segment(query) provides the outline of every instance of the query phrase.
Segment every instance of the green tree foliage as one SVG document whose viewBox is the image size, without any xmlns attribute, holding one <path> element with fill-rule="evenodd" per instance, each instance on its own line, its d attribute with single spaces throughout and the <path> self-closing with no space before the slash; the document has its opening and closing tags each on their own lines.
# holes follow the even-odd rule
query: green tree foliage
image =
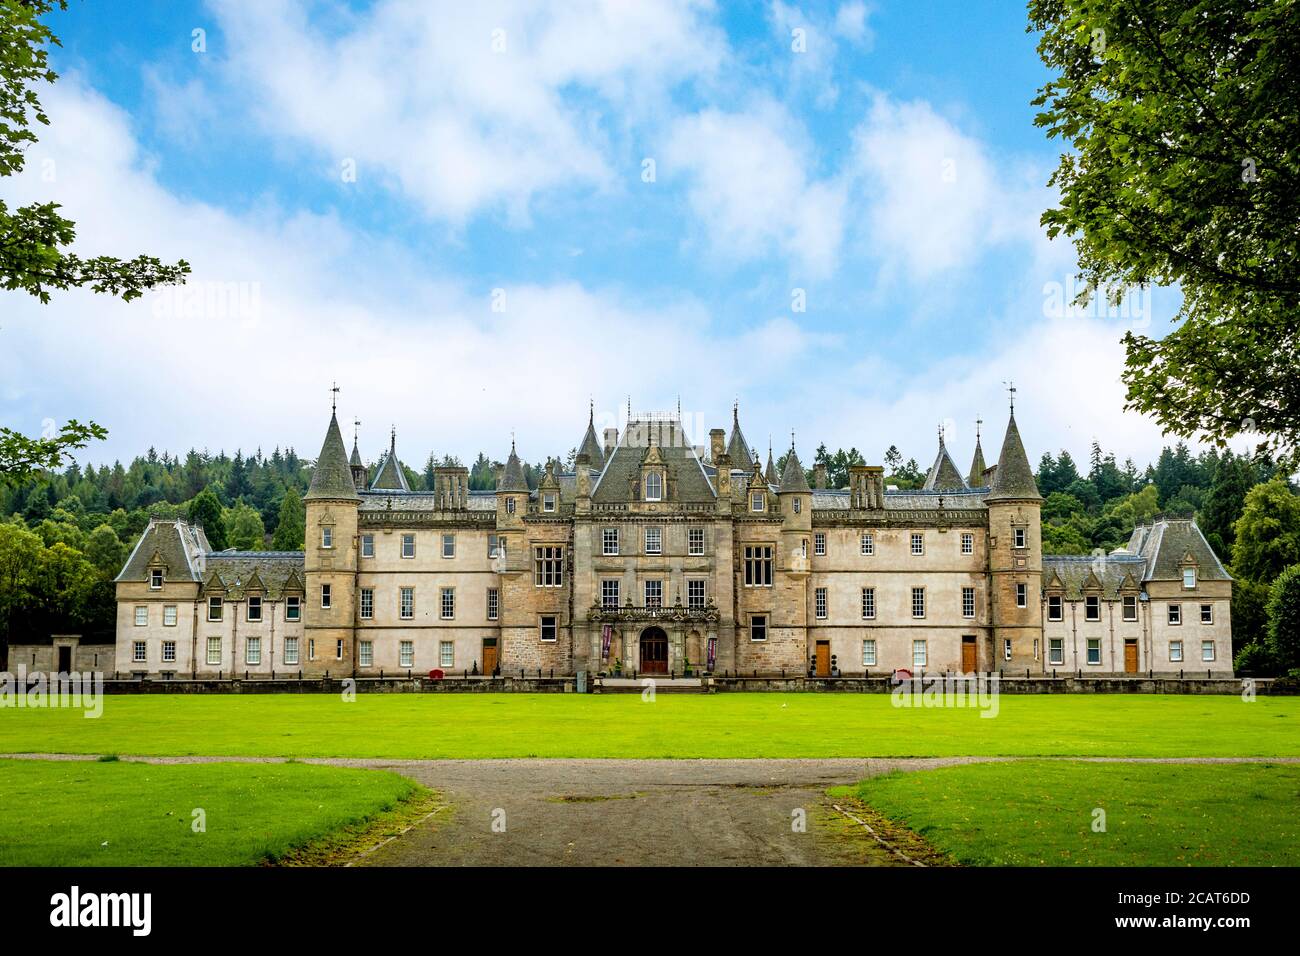
<svg viewBox="0 0 1300 956">
<path fill-rule="evenodd" d="M 1203 432 L 1224 439 L 1243 432 L 1261 432 L 1267 445 L 1295 448 L 1300 438 L 1300 340 L 1294 332 L 1300 298 L 1300 29 L 1294 3 L 1272 0 L 1030 0 L 1029 27 L 1041 34 L 1037 50 L 1052 75 L 1033 103 L 1042 109 L 1035 122 L 1066 147 L 1051 181 L 1061 200 L 1041 217 L 1050 237 L 1066 234 L 1074 243 L 1088 293 L 1116 298 L 1114 290 L 1152 284 L 1177 285 L 1184 296 L 1176 330 L 1156 339 L 1130 332 L 1124 337 L 1129 407 L 1154 416 L 1168 431 L 1188 437 Z"/>
<path fill-rule="evenodd" d="M 265 550 L 265 529 L 259 512 L 248 504 L 242 502 L 227 510 L 224 516 L 227 546 L 242 551 Z"/>
<path fill-rule="evenodd" d="M 1300 562 L 1300 498 L 1295 495 L 1281 476 L 1276 476 L 1270 481 L 1257 485 L 1247 493 L 1242 513 L 1235 526 L 1235 539 L 1232 555 L 1232 568 L 1237 576 L 1264 583 L 1273 581 L 1289 566 Z"/>
<path fill-rule="evenodd" d="M 44 470 L 55 469 L 67 462 L 71 451 L 85 447 L 93 440 L 101 440 L 107 436 L 107 430 L 91 421 L 85 425 L 73 420 L 65 424 L 58 433 L 46 438 L 29 438 L 10 429 L 0 427 L 0 486 L 8 485 L 13 486 L 30 479 Z M 0 201 L 0 211 L 4 207 Z M 0 234 L 0 244 L 4 240 Z"/>
<path fill-rule="evenodd" d="M 278 519 L 272 539 L 272 549 L 279 551 L 289 551 L 300 550 L 304 547 L 305 531 L 305 506 L 295 487 L 289 487 L 286 491 L 281 503 L 278 515 Z"/>
<path fill-rule="evenodd" d="M 223 509 L 219 500 L 210 486 L 190 501 L 188 512 L 189 520 L 202 526 L 210 545 L 215 552 L 228 548 Z"/>
<path fill-rule="evenodd" d="M 1258 469 L 1250 459 L 1235 455 L 1229 448 L 1217 461 L 1211 484 L 1202 501 L 1200 516 L 1202 528 L 1209 542 L 1219 555 L 1230 556 L 1235 542 L 1235 523 L 1240 518 L 1247 494 L 1259 479 Z"/>
<path fill-rule="evenodd" d="M 1267 629 L 1267 604 L 1269 596 L 1269 585 L 1256 582 L 1244 577 L 1237 577 L 1233 583 L 1231 603 L 1231 620 L 1233 647 L 1238 650 L 1252 644 L 1263 644 Z"/>
<path fill-rule="evenodd" d="M 103 576 L 113 579 L 120 572 L 126 561 L 129 551 L 127 545 L 122 542 L 114 528 L 107 524 L 101 524 L 94 529 L 86 539 L 85 553 L 87 558 Z"/>
<path fill-rule="evenodd" d="M 1300 668 L 1300 563 L 1287 568 L 1277 577 L 1270 590 L 1267 606 L 1267 616 L 1268 620 L 1266 646 L 1273 660 L 1283 673 Z"/>
</svg>

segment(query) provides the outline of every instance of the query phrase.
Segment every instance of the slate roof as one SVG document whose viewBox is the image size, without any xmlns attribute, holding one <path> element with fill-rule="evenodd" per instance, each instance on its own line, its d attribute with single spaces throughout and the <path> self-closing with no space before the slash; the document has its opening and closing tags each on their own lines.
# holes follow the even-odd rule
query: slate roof
<svg viewBox="0 0 1300 956">
<path fill-rule="evenodd" d="M 1120 552 L 1106 555 L 1047 555 L 1043 556 L 1042 587 L 1044 591 L 1061 590 L 1067 599 L 1080 601 L 1091 586 L 1099 586 L 1102 597 L 1112 599 L 1119 595 L 1126 584 L 1134 588 L 1142 588 L 1146 561 L 1140 556 Z"/>
<path fill-rule="evenodd" d="M 777 474 L 772 452 L 770 445 L 769 447 L 769 454 L 766 466 L 764 470 L 764 477 L 768 484 L 774 486 L 779 485 L 779 479 Z"/>
<path fill-rule="evenodd" d="M 150 566 L 156 557 L 163 563 L 165 580 L 200 580 L 204 569 L 204 557 L 211 549 L 202 528 L 182 519 L 151 518 L 117 577 L 117 581 L 147 581 Z"/>
<path fill-rule="evenodd" d="M 1190 555 L 1196 565 L 1198 578 L 1202 580 L 1232 580 L 1231 576 L 1209 545 L 1194 519 L 1162 516 L 1156 519 L 1151 526 L 1136 528 L 1125 551 L 1141 556 L 1145 560 L 1145 580 L 1181 580 L 1184 559 Z"/>
<path fill-rule="evenodd" d="M 936 458 L 928 473 L 923 486 L 924 490 L 963 490 L 967 486 L 946 448 L 942 434 L 940 434 L 939 447 Z"/>
<path fill-rule="evenodd" d="M 388 490 L 411 491 L 395 449 L 395 428 L 391 434 L 389 451 L 385 456 L 370 487 L 372 491 L 377 490 Z"/>
<path fill-rule="evenodd" d="M 808 483 L 804 469 L 800 462 L 793 444 L 786 458 L 779 489 L 781 493 L 811 492 L 811 488 Z"/>
<path fill-rule="evenodd" d="M 980 487 L 984 480 L 984 473 L 987 469 L 979 436 L 977 432 L 977 440 L 970 470 L 966 485 L 973 488 Z"/>
<path fill-rule="evenodd" d="M 268 596 L 277 598 L 287 590 L 301 592 L 305 586 L 304 552 L 229 551 L 207 554 L 207 568 L 204 578 L 205 585 L 219 580 L 221 587 L 246 593 L 251 590 L 260 590 Z"/>
<path fill-rule="evenodd" d="M 1041 500 L 1028 459 L 1023 446 L 1013 412 L 1010 418 L 993 480 L 992 488 L 986 500 L 990 501 L 1009 500 Z"/>
<path fill-rule="evenodd" d="M 350 466 L 355 467 L 362 467 L 363 463 L 361 459 L 358 446 L 354 439 L 354 444 L 349 461 Z"/>
<path fill-rule="evenodd" d="M 587 454 L 590 458 L 591 467 L 598 471 L 604 468 L 604 452 L 601 444 L 596 435 L 594 428 L 594 403 L 589 413 L 589 420 L 586 432 L 578 448 L 578 454 Z"/>
<path fill-rule="evenodd" d="M 511 451 L 498 483 L 498 491 L 527 493 L 528 489 L 521 463 L 517 455 L 514 441 L 512 439 Z"/>
<path fill-rule="evenodd" d="M 986 489 L 967 489 L 962 491 L 888 490 L 884 492 L 884 510 L 937 510 L 941 498 L 944 510 L 959 511 L 978 511 L 985 507 Z M 850 510 L 850 492 L 846 489 L 816 490 L 812 492 L 813 510 Z"/>
<path fill-rule="evenodd" d="M 433 492 L 416 491 L 380 490 L 364 492 L 361 496 L 360 511 L 364 513 L 373 513 L 387 511 L 391 500 L 393 511 L 441 511 L 437 497 Z M 496 511 L 496 493 L 491 491 L 471 491 L 467 497 L 467 511 Z"/>
<path fill-rule="evenodd" d="M 332 413 L 323 446 L 314 468 L 310 485 L 304 500 L 326 499 L 339 500 L 358 500 L 347 453 L 337 421 L 336 414 Z"/>
<path fill-rule="evenodd" d="M 592 490 L 593 503 L 622 503 L 637 500 L 642 462 L 652 446 L 657 448 L 675 492 L 670 501 L 690 503 L 703 503 L 716 501 L 715 491 L 694 448 L 687 439 L 679 421 L 636 420 L 628 423 L 618 444 L 611 453 L 600 476 Z"/>
<path fill-rule="evenodd" d="M 734 405 L 733 410 L 733 426 L 727 448 L 727 453 L 730 457 L 733 468 L 737 468 L 747 471 L 751 468 L 755 457 L 743 434 L 738 419 L 738 405 Z"/>
</svg>

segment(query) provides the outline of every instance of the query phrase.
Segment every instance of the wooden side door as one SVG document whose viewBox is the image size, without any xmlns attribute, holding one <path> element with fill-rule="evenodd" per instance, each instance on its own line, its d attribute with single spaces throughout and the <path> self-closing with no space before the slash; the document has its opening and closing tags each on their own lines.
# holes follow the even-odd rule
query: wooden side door
<svg viewBox="0 0 1300 956">
<path fill-rule="evenodd" d="M 498 649 L 496 639 L 486 639 L 483 641 L 482 656 L 482 672 L 486 675 L 491 675 L 496 669 L 498 662 Z"/>
<path fill-rule="evenodd" d="M 817 641 L 815 648 L 815 672 L 817 677 L 826 677 L 830 676 L 830 652 L 829 641 Z"/>
<path fill-rule="evenodd" d="M 976 672 L 978 666 L 977 661 L 977 645 L 975 636 L 963 636 L 962 641 L 962 673 L 968 674 Z"/>
<path fill-rule="evenodd" d="M 1138 645 L 1136 639 L 1125 639 L 1124 648 L 1124 669 L 1125 673 L 1134 674 L 1138 673 Z"/>
</svg>

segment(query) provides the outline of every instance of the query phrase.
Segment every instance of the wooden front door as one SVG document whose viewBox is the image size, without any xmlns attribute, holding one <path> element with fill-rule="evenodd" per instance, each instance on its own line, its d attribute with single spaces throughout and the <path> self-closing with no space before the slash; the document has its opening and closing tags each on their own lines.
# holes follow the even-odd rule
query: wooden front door
<svg viewBox="0 0 1300 956">
<path fill-rule="evenodd" d="M 485 675 L 491 675 L 496 669 L 498 662 L 498 650 L 496 638 L 484 639 L 482 651 L 482 670 Z"/>
<path fill-rule="evenodd" d="M 1138 671 L 1138 647 L 1136 639 L 1126 639 L 1124 646 L 1124 667 L 1125 673 L 1136 674 Z"/>
<path fill-rule="evenodd" d="M 828 641 L 817 641 L 815 649 L 816 672 L 816 676 L 821 677 L 826 677 L 830 676 L 830 650 Z"/>
<path fill-rule="evenodd" d="M 72 647 L 64 645 L 58 648 L 58 663 L 57 672 L 62 673 L 70 673 L 72 669 Z"/>
<path fill-rule="evenodd" d="M 666 674 L 668 670 L 668 641 L 666 633 L 660 628 L 648 628 L 640 637 L 640 672 L 646 674 Z"/>
<path fill-rule="evenodd" d="M 962 639 L 962 673 L 969 674 L 977 671 L 977 649 L 976 638 L 973 636 L 964 636 Z"/>
</svg>

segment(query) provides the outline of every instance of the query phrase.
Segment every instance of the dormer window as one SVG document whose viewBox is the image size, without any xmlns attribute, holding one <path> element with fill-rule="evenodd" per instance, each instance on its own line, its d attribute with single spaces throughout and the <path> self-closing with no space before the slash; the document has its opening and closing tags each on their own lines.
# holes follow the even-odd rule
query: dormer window
<svg viewBox="0 0 1300 956">
<path fill-rule="evenodd" d="M 1196 585 L 1196 569 L 1193 567 L 1185 567 L 1183 570 L 1183 589 L 1195 589 Z"/>
<path fill-rule="evenodd" d="M 648 501 L 659 501 L 663 499 L 663 476 L 657 471 L 651 471 L 646 474 L 645 481 L 645 499 Z"/>
<path fill-rule="evenodd" d="M 162 569 L 158 568 L 150 569 L 150 589 L 155 590 L 159 590 L 163 588 L 164 574 Z"/>
<path fill-rule="evenodd" d="M 556 509 L 556 496 L 553 494 L 548 493 L 548 494 L 543 495 L 543 512 L 554 512 Z"/>
<path fill-rule="evenodd" d="M 765 510 L 765 493 L 758 491 L 751 494 L 751 511 L 756 512 L 761 512 Z"/>
<path fill-rule="evenodd" d="M 247 599 L 247 620 L 251 622 L 260 622 L 262 619 L 262 600 L 260 596 L 249 596 Z"/>
</svg>

